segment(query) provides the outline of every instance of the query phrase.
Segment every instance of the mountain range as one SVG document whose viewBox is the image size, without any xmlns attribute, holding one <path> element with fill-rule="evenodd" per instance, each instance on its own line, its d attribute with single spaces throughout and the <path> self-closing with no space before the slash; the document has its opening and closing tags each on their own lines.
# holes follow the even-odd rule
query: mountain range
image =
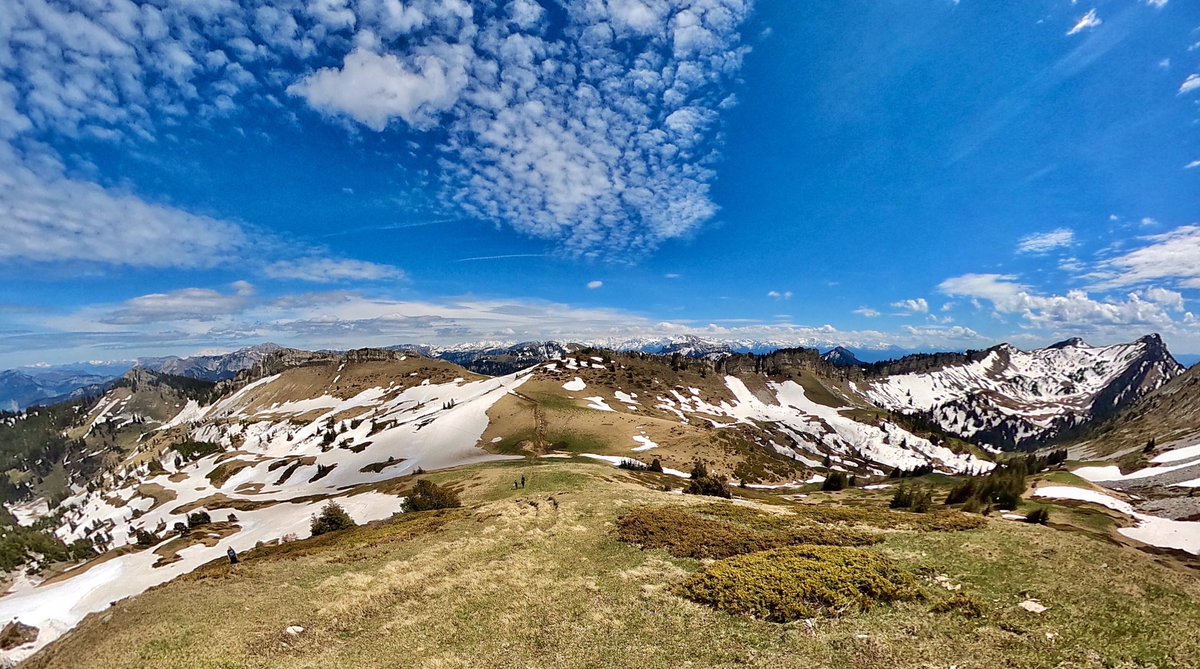
<svg viewBox="0 0 1200 669">
<path fill-rule="evenodd" d="M 226 545 L 241 551 L 302 531 L 310 515 L 327 500 L 336 500 L 363 519 L 386 516 L 398 507 L 389 485 L 422 472 L 511 459 L 592 461 L 617 466 L 651 466 L 682 480 L 697 461 L 722 478 L 765 489 L 844 476 L 866 482 L 923 470 L 953 475 L 987 473 L 1001 451 L 1024 451 L 1084 436 L 1102 443 L 1146 437 L 1162 416 L 1189 411 L 1175 435 L 1194 423 L 1200 389 L 1155 334 L 1127 344 L 1093 347 L 1076 338 L 1027 353 L 1004 344 L 982 351 L 916 355 L 866 364 L 845 349 L 787 348 L 761 353 L 716 350 L 699 341 L 642 342 L 637 349 L 613 350 L 578 344 L 536 343 L 309 352 L 267 344 L 226 355 L 144 360 L 92 396 L 7 416 L 0 423 L 0 465 L 9 471 L 0 488 L 7 511 L 24 526 L 41 519 L 64 544 L 102 551 L 157 544 L 156 550 L 118 553 L 106 564 L 139 576 L 105 582 L 89 597 L 77 599 L 73 579 L 0 598 L 0 616 L 36 620 L 42 629 L 65 631 L 101 603 L 135 594 L 220 556 Z M 222 519 L 220 541 L 167 550 L 160 543 L 198 511 Z"/>
</svg>

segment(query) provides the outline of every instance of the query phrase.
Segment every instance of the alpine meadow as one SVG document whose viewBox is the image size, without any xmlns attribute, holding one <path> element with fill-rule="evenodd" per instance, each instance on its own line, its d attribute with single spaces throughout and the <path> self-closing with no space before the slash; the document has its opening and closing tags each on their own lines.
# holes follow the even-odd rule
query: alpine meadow
<svg viewBox="0 0 1200 669">
<path fill-rule="evenodd" d="M 0 4 L 0 666 L 24 669 L 586 669 L 759 667 L 769 669 L 1200 669 L 1200 188 L 1200 3 L 1193 0 L 809 0 L 6 0 Z"/>
</svg>

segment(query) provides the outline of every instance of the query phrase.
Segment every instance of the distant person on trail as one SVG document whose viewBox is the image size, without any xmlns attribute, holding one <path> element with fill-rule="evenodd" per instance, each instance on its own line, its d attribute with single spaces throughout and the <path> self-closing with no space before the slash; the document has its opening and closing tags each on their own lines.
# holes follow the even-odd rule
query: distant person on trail
<svg viewBox="0 0 1200 669">
<path fill-rule="evenodd" d="M 520 481 L 520 486 L 523 490 L 524 489 L 526 485 L 526 477 L 522 474 Z"/>
<path fill-rule="evenodd" d="M 235 550 L 230 546 L 227 550 L 227 556 L 232 567 L 238 565 L 239 559 Z"/>
</svg>

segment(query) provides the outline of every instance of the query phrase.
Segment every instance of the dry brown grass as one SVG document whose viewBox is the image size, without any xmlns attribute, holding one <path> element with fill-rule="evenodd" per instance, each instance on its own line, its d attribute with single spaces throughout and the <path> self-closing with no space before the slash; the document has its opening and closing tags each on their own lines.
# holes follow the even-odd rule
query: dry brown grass
<svg viewBox="0 0 1200 669">
<path fill-rule="evenodd" d="M 810 669 L 814 667 L 936 667 L 1033 669 L 1140 666 L 1196 668 L 1200 638 L 1180 632 L 1200 626 L 1200 585 L 1194 576 L 1158 566 L 1153 556 L 1051 528 L 996 520 L 972 532 L 887 531 L 885 543 L 861 550 L 887 558 L 918 574 L 944 574 L 977 596 L 990 613 L 980 618 L 930 614 L 928 603 L 903 601 L 809 624 L 779 625 L 727 614 L 680 598 L 671 589 L 701 567 L 695 560 L 632 547 L 616 539 L 616 519 L 639 507 L 697 507 L 694 499 L 647 490 L 613 467 L 570 462 L 532 464 L 513 462 L 430 474 L 429 479 L 459 487 L 467 508 L 391 520 L 321 538 L 248 552 L 238 569 L 218 562 L 87 619 L 75 633 L 54 644 L 28 664 L 33 668 L 294 669 L 321 667 L 457 667 L 598 668 L 759 667 L 765 669 Z M 1051 607 L 1041 616 L 1023 612 L 1015 604 L 1031 596 Z M 511 481 L 525 473 L 531 486 L 513 492 Z M 282 631 L 289 625 L 303 625 L 305 633 L 291 637 Z"/>
</svg>

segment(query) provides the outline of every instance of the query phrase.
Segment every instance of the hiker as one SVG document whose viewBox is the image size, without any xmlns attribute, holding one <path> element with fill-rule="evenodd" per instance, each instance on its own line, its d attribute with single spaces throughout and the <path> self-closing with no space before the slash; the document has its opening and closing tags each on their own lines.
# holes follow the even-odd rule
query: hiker
<svg viewBox="0 0 1200 669">
<path fill-rule="evenodd" d="M 522 474 L 520 481 L 520 486 L 523 490 L 524 489 L 526 485 L 526 477 Z"/>
<path fill-rule="evenodd" d="M 513 486 L 513 490 L 518 489 L 518 482 L 516 481 L 514 481 Z"/>
<path fill-rule="evenodd" d="M 227 556 L 232 567 L 238 564 L 239 560 L 235 550 L 231 546 L 227 550 Z"/>
</svg>

